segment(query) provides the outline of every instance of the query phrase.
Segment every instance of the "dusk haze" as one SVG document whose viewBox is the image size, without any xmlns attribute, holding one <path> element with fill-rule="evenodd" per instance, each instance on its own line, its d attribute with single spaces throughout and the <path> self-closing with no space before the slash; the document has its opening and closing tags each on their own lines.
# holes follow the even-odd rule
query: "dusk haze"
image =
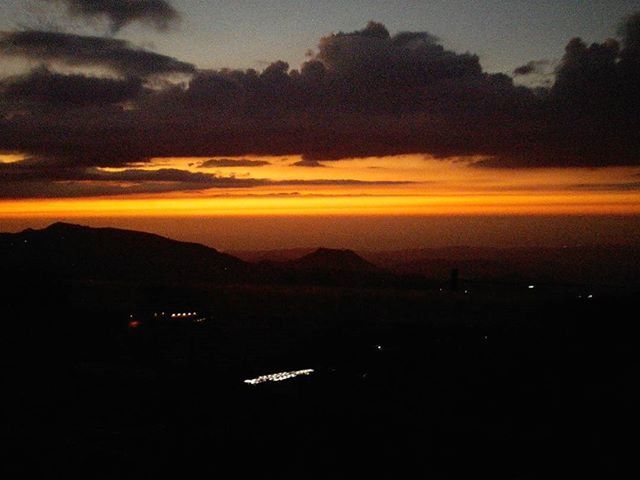
<svg viewBox="0 0 640 480">
<path fill-rule="evenodd" d="M 627 470 L 622 428 L 630 411 L 632 329 L 627 312 L 640 294 L 640 0 L 388 1 L 4 0 L 0 6 L 0 261 L 9 358 L 11 477 L 28 472 L 49 477 L 142 478 L 171 472 L 184 478 L 239 474 L 269 478 L 483 478 L 618 477 Z"/>
</svg>

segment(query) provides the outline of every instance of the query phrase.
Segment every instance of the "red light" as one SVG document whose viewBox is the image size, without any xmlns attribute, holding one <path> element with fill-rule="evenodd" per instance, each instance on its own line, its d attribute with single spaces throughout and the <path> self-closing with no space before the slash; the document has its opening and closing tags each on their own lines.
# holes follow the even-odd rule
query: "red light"
<svg viewBox="0 0 640 480">
<path fill-rule="evenodd" d="M 133 320 L 128 323 L 129 328 L 130 328 L 134 329 L 139 327 L 141 323 L 139 322 L 141 321 Z"/>
</svg>

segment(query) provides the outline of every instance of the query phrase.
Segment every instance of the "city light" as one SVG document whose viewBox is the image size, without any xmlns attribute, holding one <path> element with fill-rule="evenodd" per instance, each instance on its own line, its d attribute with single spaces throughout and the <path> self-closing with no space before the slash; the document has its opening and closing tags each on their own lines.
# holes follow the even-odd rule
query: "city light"
<svg viewBox="0 0 640 480">
<path fill-rule="evenodd" d="M 278 382 L 293 378 L 298 376 L 305 375 L 309 375 L 315 371 L 312 369 L 305 369 L 296 371 L 280 372 L 261 376 L 251 379 L 244 380 L 244 383 L 254 385 L 263 383 L 268 382 Z"/>
</svg>

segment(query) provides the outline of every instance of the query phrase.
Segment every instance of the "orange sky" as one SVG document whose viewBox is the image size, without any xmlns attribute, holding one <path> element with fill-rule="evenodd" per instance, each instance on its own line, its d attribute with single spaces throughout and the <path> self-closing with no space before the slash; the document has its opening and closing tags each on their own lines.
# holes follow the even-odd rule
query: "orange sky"
<svg viewBox="0 0 640 480">
<path fill-rule="evenodd" d="M 287 181 L 287 185 L 274 185 L 245 188 L 220 189 L 147 195 L 127 195 L 86 198 L 0 200 L 0 231 L 14 231 L 29 227 L 37 228 L 59 220 L 102 226 L 113 226 L 151 231 L 182 240 L 196 241 L 223 249 L 287 248 L 314 245 L 367 248 L 399 248 L 446 244 L 551 244 L 585 242 L 627 243 L 640 241 L 640 193 L 636 168 L 509 169 L 503 170 L 469 167 L 469 160 L 448 160 L 426 159 L 421 155 L 357 159 L 325 163 L 326 167 L 293 167 L 300 157 L 243 157 L 269 161 L 269 165 L 258 167 L 199 168 L 202 158 L 163 158 L 135 167 L 145 169 L 175 168 L 235 177 Z M 346 180 L 373 182 L 354 185 L 319 185 L 297 184 L 291 180 Z M 3 161 L 19 161 L 20 157 L 3 156 Z M 389 185 L 375 182 L 408 182 Z"/>
<path fill-rule="evenodd" d="M 89 217 L 118 216 L 192 216 L 357 215 L 477 215 L 640 214 L 640 192 L 634 168 L 497 170 L 469 167 L 469 160 L 448 160 L 426 159 L 421 155 L 406 155 L 394 157 L 357 159 L 325 163 L 325 167 L 292 167 L 297 157 L 243 157 L 269 161 L 269 165 L 258 167 L 199 168 L 203 158 L 162 158 L 137 167 L 143 169 L 176 168 L 228 177 L 264 179 L 290 182 L 285 185 L 272 185 L 247 188 L 213 189 L 198 191 L 89 198 L 8 200 L 0 201 L 0 218 Z M 363 184 L 311 185 L 290 183 L 295 180 L 355 180 L 372 183 Z M 375 182 L 408 182 L 390 185 Z M 20 158 L 5 156 L 4 162 Z"/>
</svg>

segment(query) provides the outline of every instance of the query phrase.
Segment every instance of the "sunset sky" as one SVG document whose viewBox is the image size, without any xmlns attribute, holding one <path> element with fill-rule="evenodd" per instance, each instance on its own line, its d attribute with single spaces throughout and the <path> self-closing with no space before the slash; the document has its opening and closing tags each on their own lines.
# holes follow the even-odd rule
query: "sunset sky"
<svg viewBox="0 0 640 480">
<path fill-rule="evenodd" d="M 397 248 L 449 244 L 517 244 L 579 242 L 632 243 L 640 239 L 640 1 L 332 1 L 202 2 L 198 1 L 6 0 L 0 8 L 0 232 L 42 226 L 57 220 L 142 229 L 225 249 L 294 247 L 316 244 L 365 248 Z"/>
</svg>

